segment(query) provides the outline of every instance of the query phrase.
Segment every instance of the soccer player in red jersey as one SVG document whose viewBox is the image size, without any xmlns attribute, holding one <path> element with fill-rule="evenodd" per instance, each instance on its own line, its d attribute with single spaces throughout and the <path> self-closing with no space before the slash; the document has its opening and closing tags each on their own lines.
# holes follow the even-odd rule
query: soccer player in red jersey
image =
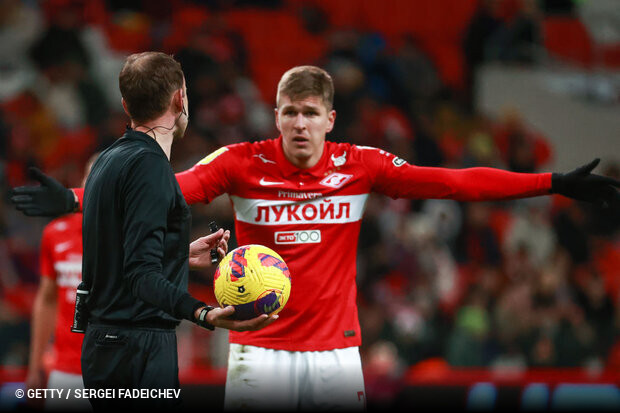
<svg viewBox="0 0 620 413">
<path fill-rule="evenodd" d="M 332 130 L 336 117 L 333 107 L 333 83 L 328 73 L 315 66 L 300 66 L 287 71 L 280 80 L 277 93 L 276 124 L 281 135 L 275 139 L 229 145 L 210 154 L 189 170 L 175 174 L 187 203 L 209 202 L 224 193 L 229 195 L 234 209 L 236 234 L 239 245 L 261 244 L 276 250 L 288 264 L 292 281 L 291 296 L 278 321 L 259 331 L 230 333 L 230 348 L 225 396 L 225 409 L 288 410 L 364 410 L 365 394 L 359 350 L 361 335 L 356 303 L 356 250 L 361 221 L 368 196 L 372 191 L 396 198 L 421 199 L 452 199 L 462 201 L 504 200 L 558 193 L 581 200 L 617 206 L 619 181 L 590 173 L 597 161 L 565 174 L 556 173 L 524 174 L 489 168 L 453 169 L 415 166 L 382 149 L 326 141 L 326 134 Z M 71 207 L 82 194 L 55 187 L 15 188 L 14 204 L 27 215 L 53 214 Z"/>
<path fill-rule="evenodd" d="M 40 249 L 40 269 L 41 279 L 33 307 L 31 330 L 30 355 L 26 385 L 29 389 L 47 388 L 60 389 L 80 389 L 84 387 L 81 372 L 81 364 L 80 360 L 83 334 L 76 334 L 71 332 L 76 295 L 76 289 L 82 278 L 82 214 L 78 212 L 59 217 L 48 224 L 43 231 Z M 67 409 L 92 410 L 88 399 L 71 398 L 48 398 L 44 400 L 45 408 L 52 410 Z M 52 335 L 51 364 L 46 383 L 45 376 L 44 356 Z M 87 164 L 84 182 L 95 159 L 95 154 Z"/>
</svg>

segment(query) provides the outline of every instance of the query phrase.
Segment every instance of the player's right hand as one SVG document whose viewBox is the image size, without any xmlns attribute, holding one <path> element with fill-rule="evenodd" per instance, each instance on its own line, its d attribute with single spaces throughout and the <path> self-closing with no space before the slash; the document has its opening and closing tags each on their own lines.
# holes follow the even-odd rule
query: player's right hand
<svg viewBox="0 0 620 413">
<path fill-rule="evenodd" d="M 231 318 L 235 310 L 233 306 L 227 306 L 223 308 L 215 308 L 207 313 L 207 321 L 216 327 L 223 328 L 239 332 L 244 331 L 254 331 L 259 330 L 273 323 L 279 316 L 277 315 L 271 315 L 263 314 L 257 317 L 247 320 L 235 320 Z"/>
<path fill-rule="evenodd" d="M 40 182 L 41 186 L 21 186 L 12 189 L 11 200 L 17 209 L 21 211 L 28 216 L 45 216 L 54 217 L 75 211 L 76 203 L 74 192 L 69 189 L 65 188 L 60 182 L 42 172 L 38 168 L 32 167 L 29 170 L 29 176 L 34 179 Z"/>
</svg>

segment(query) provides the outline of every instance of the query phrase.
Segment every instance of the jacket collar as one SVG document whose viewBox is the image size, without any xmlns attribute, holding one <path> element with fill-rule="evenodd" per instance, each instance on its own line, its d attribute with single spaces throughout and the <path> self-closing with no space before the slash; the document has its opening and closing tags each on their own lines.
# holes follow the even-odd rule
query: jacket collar
<svg viewBox="0 0 620 413">
<path fill-rule="evenodd" d="M 134 140 L 138 140 L 142 141 L 146 143 L 153 148 L 158 148 L 165 156 L 165 152 L 153 137 L 145 133 L 136 130 L 127 125 L 123 138 Z"/>
</svg>

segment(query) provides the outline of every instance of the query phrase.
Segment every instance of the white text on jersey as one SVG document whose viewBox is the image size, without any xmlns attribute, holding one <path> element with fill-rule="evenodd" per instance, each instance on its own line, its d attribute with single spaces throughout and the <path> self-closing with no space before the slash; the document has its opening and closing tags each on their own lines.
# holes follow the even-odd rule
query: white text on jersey
<svg viewBox="0 0 620 413">
<path fill-rule="evenodd" d="M 249 199 L 236 196 L 231 196 L 235 210 L 236 218 L 240 221 L 258 225 L 311 224 L 316 223 L 328 224 L 356 222 L 361 220 L 369 194 L 360 195 L 335 196 L 327 198 L 318 198 L 307 201 L 268 200 L 260 199 Z"/>
</svg>

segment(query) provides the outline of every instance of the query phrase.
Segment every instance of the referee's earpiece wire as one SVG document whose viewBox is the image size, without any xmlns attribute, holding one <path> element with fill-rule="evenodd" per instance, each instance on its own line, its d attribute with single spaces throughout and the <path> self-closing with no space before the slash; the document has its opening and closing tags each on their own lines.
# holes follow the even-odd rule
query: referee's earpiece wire
<svg viewBox="0 0 620 413">
<path fill-rule="evenodd" d="M 187 117 L 187 113 L 185 109 L 185 105 L 183 103 L 182 106 L 182 111 L 181 111 L 171 127 L 166 127 L 162 125 L 149 128 L 148 130 L 143 133 L 148 134 L 152 131 L 155 140 L 157 141 L 155 130 L 155 129 L 160 128 L 161 128 L 165 129 L 169 131 L 173 129 L 178 121 L 183 114 Z M 136 125 L 136 128 L 141 126 L 146 127 L 142 125 Z"/>
</svg>

